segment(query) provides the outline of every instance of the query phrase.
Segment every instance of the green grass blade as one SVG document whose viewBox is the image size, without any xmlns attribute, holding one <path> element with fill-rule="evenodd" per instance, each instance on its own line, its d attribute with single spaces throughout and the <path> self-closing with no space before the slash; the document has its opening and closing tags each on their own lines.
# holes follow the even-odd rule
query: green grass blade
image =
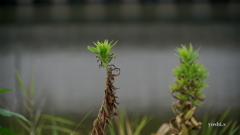
<svg viewBox="0 0 240 135">
<path fill-rule="evenodd" d="M 77 129 L 88 116 L 93 110 L 92 110 L 86 114 L 83 119 L 79 122 L 74 131 L 74 133 Z"/>
<path fill-rule="evenodd" d="M 11 89 L 5 88 L 4 89 L 0 89 L 0 94 L 10 91 L 13 91 Z"/>
<path fill-rule="evenodd" d="M 231 109 L 229 107 L 221 116 L 219 119 L 220 122 L 223 122 L 226 117 L 229 113 Z"/>
<path fill-rule="evenodd" d="M 240 127 L 240 126 L 237 126 L 235 129 L 231 130 L 230 129 L 229 135 L 234 135 L 236 133 L 234 132 L 238 132 L 237 131 Z M 239 129 L 239 131 L 240 131 L 240 130 Z"/>
<path fill-rule="evenodd" d="M 20 114 L 13 112 L 3 109 L 0 108 L 0 114 L 7 117 L 13 117 L 11 116 L 16 117 L 23 120 L 27 122 L 29 122 L 25 117 Z"/>
<path fill-rule="evenodd" d="M 54 128 L 52 130 L 52 135 L 58 135 L 58 131 Z M 57 127 L 57 125 L 56 121 L 51 120 L 53 126 L 56 127 Z"/>
<path fill-rule="evenodd" d="M 146 116 L 144 116 L 141 121 L 139 125 L 133 135 L 139 135 L 141 130 L 142 130 L 145 125 L 146 125 L 148 117 Z"/>
<path fill-rule="evenodd" d="M 33 125 L 32 126 L 32 131 L 33 129 L 34 131 L 37 126 L 37 124 L 39 120 L 41 115 L 42 109 L 46 101 L 45 97 L 44 99 L 41 100 L 39 107 L 38 107 L 34 117 Z"/>
<path fill-rule="evenodd" d="M 224 135 L 224 133 L 228 128 L 231 124 L 232 122 L 232 120 L 229 120 L 226 125 L 226 126 L 221 129 L 218 135 Z"/>
<path fill-rule="evenodd" d="M 110 127 L 112 126 L 108 125 L 108 128 L 110 135 L 116 135 L 115 130 L 114 132 L 114 127 Z M 113 124 L 111 120 L 108 122 L 113 126 Z"/>
<path fill-rule="evenodd" d="M 132 135 L 132 130 L 131 125 L 129 121 L 127 113 L 125 111 L 125 120 L 126 130 L 128 135 Z"/>
<path fill-rule="evenodd" d="M 240 135 L 240 131 L 239 129 L 238 135 Z"/>
<path fill-rule="evenodd" d="M 23 91 L 23 93 L 26 99 L 27 98 L 28 100 L 28 94 L 26 88 L 23 83 L 19 73 L 17 69 L 15 71 L 17 79 L 22 91 Z"/>
<path fill-rule="evenodd" d="M 208 120 L 209 114 L 206 113 L 203 118 L 203 122 L 202 126 L 201 133 L 202 134 L 206 133 L 208 129 Z"/>
<path fill-rule="evenodd" d="M 36 135 L 42 135 L 42 131 L 45 123 L 46 121 L 46 119 L 41 119 L 43 120 L 39 121 L 36 131 L 37 131 Z"/>
<path fill-rule="evenodd" d="M 230 132 L 232 132 L 237 124 L 237 120 L 235 121 L 234 121 L 229 130 L 229 135 L 233 133 Z"/>
<path fill-rule="evenodd" d="M 53 120 L 57 122 L 63 123 L 69 125 L 75 126 L 78 124 L 74 122 L 66 119 L 54 116 L 43 114 L 42 113 L 41 118 L 51 120 Z"/>
<path fill-rule="evenodd" d="M 134 117 L 131 123 L 133 129 L 134 131 L 137 127 L 140 120 L 139 121 L 140 114 L 138 113 L 137 112 L 134 116 Z"/>
<path fill-rule="evenodd" d="M 52 129 L 52 135 L 58 135 L 58 131 L 56 129 Z M 53 120 L 51 120 L 51 122 L 53 126 L 57 126 L 57 122 Z M 51 114 L 53 117 L 54 115 L 54 113 L 52 109 Z"/>
<path fill-rule="evenodd" d="M 216 130 L 213 129 L 213 131 L 211 135 L 217 135 L 218 130 L 214 129 Z"/>
<path fill-rule="evenodd" d="M 116 124 L 118 129 L 119 135 L 124 135 L 124 131 L 122 131 L 121 127 L 119 126 L 121 126 L 120 122 L 119 117 L 114 117 L 115 121 Z"/>
<path fill-rule="evenodd" d="M 32 113 L 32 109 L 29 107 L 27 99 L 25 99 L 24 104 L 24 108 L 25 106 L 24 110 L 25 108 L 31 115 Z"/>
<path fill-rule="evenodd" d="M 212 135 L 213 127 L 214 126 L 212 126 L 208 127 L 208 128 L 205 133 L 207 134 L 205 135 Z"/>
<path fill-rule="evenodd" d="M 125 135 L 125 127 L 124 116 L 124 112 L 122 111 L 121 110 L 119 118 L 120 120 L 120 130 L 122 130 L 121 134 L 122 133 L 121 135 Z"/>
<path fill-rule="evenodd" d="M 24 106 L 27 111 L 31 114 L 32 113 L 32 109 L 30 108 L 28 102 L 29 104 L 29 96 L 26 88 L 25 85 L 24 85 L 20 75 L 17 69 L 15 69 L 15 73 L 19 84 L 22 91 L 25 97 Z"/>
<path fill-rule="evenodd" d="M 35 80 L 34 82 L 35 74 L 35 67 L 33 67 L 32 72 L 31 80 L 30 91 L 30 97 L 31 101 L 30 102 L 33 107 L 34 103 L 34 93 L 35 89 L 34 91 L 35 83 L 34 84 Z"/>
<path fill-rule="evenodd" d="M 208 133 L 205 135 L 212 135 L 213 133 L 214 128 L 215 127 L 211 126 L 207 128 L 206 132 L 205 132 L 202 134 Z M 217 118 L 214 118 L 210 120 L 210 123 L 215 123 L 216 119 Z M 216 131 L 214 132 L 217 132 L 217 129 L 215 129 Z M 208 123 L 208 122 L 207 121 L 207 123 Z"/>
<path fill-rule="evenodd" d="M 24 123 L 21 119 L 16 119 L 21 126 L 29 132 L 30 132 L 30 130 L 29 126 Z M 31 123 L 30 122 L 30 124 L 31 124 Z"/>
<path fill-rule="evenodd" d="M 70 134 L 74 132 L 74 131 L 68 128 L 57 126 L 50 125 L 46 125 L 45 124 L 44 129 L 55 129 L 62 132 L 67 133 L 71 135 L 83 135 L 81 133 L 77 132 L 73 133 L 75 134 Z"/>
</svg>

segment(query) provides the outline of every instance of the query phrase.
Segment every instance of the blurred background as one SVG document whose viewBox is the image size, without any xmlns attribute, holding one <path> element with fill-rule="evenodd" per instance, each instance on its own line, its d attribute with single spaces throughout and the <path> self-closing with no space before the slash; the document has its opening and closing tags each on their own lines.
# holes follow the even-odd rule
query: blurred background
<svg viewBox="0 0 240 135">
<path fill-rule="evenodd" d="M 35 67 L 35 98 L 37 102 L 44 98 L 48 98 L 42 112 L 48 113 L 52 108 L 57 115 L 76 120 L 93 110 L 89 117 L 89 124 L 95 118 L 104 96 L 105 82 L 105 69 L 99 69 L 95 54 L 87 50 L 87 46 L 98 40 L 118 40 L 117 45 L 113 47 L 112 52 L 117 56 L 111 63 L 121 69 L 121 75 L 115 78 L 115 86 L 120 88 L 116 94 L 120 103 L 119 110 L 124 109 L 130 114 L 138 112 L 142 115 L 151 115 L 155 116 L 155 124 L 148 133 L 155 132 L 162 122 L 168 122 L 169 118 L 174 117 L 171 107 L 172 102 L 177 101 L 170 95 L 168 86 L 174 82 L 174 77 L 172 70 L 179 64 L 179 60 L 174 54 L 174 50 L 182 44 L 188 45 L 192 43 L 195 49 L 202 48 L 199 52 L 199 62 L 205 66 L 210 74 L 205 83 L 211 86 L 205 89 L 206 98 L 203 106 L 198 107 L 197 111 L 200 115 L 210 108 L 220 113 L 230 107 L 232 108 L 231 116 L 239 119 L 240 103 L 240 69 L 240 0 L 235 0 L 0 0 L 0 88 L 10 88 L 15 91 L 0 95 L 2 102 L 8 107 L 16 106 L 14 111 L 21 112 L 23 96 L 15 75 L 15 68 L 18 69 L 24 84 L 29 88 L 33 68 Z M 156 121 L 161 118 L 167 116 L 166 121 Z"/>
</svg>

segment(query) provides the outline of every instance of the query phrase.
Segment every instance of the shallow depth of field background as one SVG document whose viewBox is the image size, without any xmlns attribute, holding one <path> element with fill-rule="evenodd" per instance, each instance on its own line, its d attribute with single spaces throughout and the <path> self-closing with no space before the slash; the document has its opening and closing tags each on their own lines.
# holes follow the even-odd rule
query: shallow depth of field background
<svg viewBox="0 0 240 135">
<path fill-rule="evenodd" d="M 0 88 L 10 88 L 16 90 L 0 95 L 4 104 L 10 108 L 17 103 L 17 112 L 21 112 L 22 94 L 16 79 L 14 69 L 18 68 L 26 86 L 30 86 L 31 69 L 35 66 L 35 79 L 36 101 L 46 96 L 47 102 L 43 109 L 46 114 L 53 108 L 56 114 L 79 122 L 84 115 L 93 110 L 86 122 L 91 124 L 97 113 L 103 99 L 105 85 L 105 69 L 99 69 L 95 54 L 87 50 L 87 46 L 98 40 L 102 41 L 106 39 L 119 41 L 112 51 L 117 57 L 111 62 L 121 69 L 121 75 L 115 78 L 115 86 L 121 88 L 117 91 L 119 110 L 124 109 L 130 114 L 138 112 L 142 115 L 150 115 L 155 116 L 154 126 L 147 133 L 155 132 L 162 122 L 168 122 L 169 119 L 174 117 L 171 107 L 172 102 L 177 101 L 170 95 L 168 86 L 175 80 L 172 71 L 179 63 L 179 59 L 174 54 L 174 50 L 182 44 L 188 45 L 192 43 L 195 49 L 201 47 L 199 54 L 199 62 L 205 66 L 210 75 L 205 81 L 210 87 L 205 89 L 206 98 L 203 106 L 197 108 L 198 115 L 202 115 L 209 108 L 220 113 L 230 107 L 232 108 L 231 117 L 239 119 L 240 103 L 240 12 L 240 5 L 239 0 L 138 0 L 42 0 L 2 0 L 0 10 Z M 165 121 L 161 121 L 163 116 Z"/>
</svg>

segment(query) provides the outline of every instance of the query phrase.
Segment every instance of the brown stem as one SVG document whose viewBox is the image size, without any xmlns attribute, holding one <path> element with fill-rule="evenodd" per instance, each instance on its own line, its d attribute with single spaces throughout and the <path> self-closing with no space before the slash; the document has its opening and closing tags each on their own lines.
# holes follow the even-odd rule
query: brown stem
<svg viewBox="0 0 240 135">
<path fill-rule="evenodd" d="M 116 110 L 117 109 L 116 104 L 119 104 L 116 102 L 116 98 L 117 98 L 115 95 L 117 88 L 113 86 L 114 81 L 114 77 L 118 76 L 120 74 L 120 69 L 115 67 L 114 65 L 105 65 L 107 72 L 106 82 L 105 86 L 106 86 L 105 92 L 104 99 L 100 108 L 98 115 L 93 124 L 93 127 L 91 135 L 105 135 L 106 128 L 106 124 L 108 124 L 111 126 L 109 122 L 109 120 L 110 118 L 111 120 L 113 115 L 117 115 Z M 118 74 L 112 74 L 112 70 L 113 72 L 114 70 L 119 72 Z"/>
</svg>

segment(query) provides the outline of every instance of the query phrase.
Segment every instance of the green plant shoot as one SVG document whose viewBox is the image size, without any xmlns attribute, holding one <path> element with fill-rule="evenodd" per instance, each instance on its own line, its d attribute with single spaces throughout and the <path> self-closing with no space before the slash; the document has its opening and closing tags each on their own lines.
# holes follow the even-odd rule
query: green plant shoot
<svg viewBox="0 0 240 135">
<path fill-rule="evenodd" d="M 178 101 L 172 104 L 172 107 L 173 111 L 176 115 L 175 119 L 171 119 L 169 124 L 163 124 L 160 128 L 158 134 L 164 135 L 165 134 L 170 131 L 170 132 L 174 133 L 173 135 L 177 134 L 180 135 L 189 135 L 193 134 L 190 132 L 201 129 L 202 122 L 197 122 L 195 118 L 194 117 L 194 113 L 197 107 L 197 105 L 200 105 L 204 100 L 205 95 L 201 94 L 203 93 L 203 88 L 207 87 L 209 86 L 203 83 L 205 78 L 210 75 L 205 73 L 206 69 L 204 66 L 197 63 L 199 48 L 197 51 L 193 52 L 193 47 L 191 43 L 188 50 L 186 46 L 182 45 L 182 48 L 177 48 L 176 51 L 179 54 L 177 55 L 180 59 L 180 66 L 177 66 L 173 71 L 174 75 L 176 76 L 175 80 L 175 84 L 174 84 L 168 87 L 172 90 L 170 92 L 174 98 L 176 98 Z M 177 128 L 174 127 L 173 124 L 175 122 L 177 126 Z"/>
<path fill-rule="evenodd" d="M 99 55 L 98 57 L 97 55 L 98 60 L 102 62 L 101 63 L 100 66 L 103 67 L 107 68 L 108 67 L 108 63 L 110 63 L 113 58 L 114 58 L 116 57 L 112 54 L 110 54 L 110 50 L 117 42 L 117 41 L 113 43 L 113 39 L 109 44 L 108 41 L 109 40 L 104 40 L 104 42 L 98 42 L 100 41 L 94 42 L 93 42 L 96 47 L 89 46 L 87 47 L 90 51 L 95 53 Z"/>
<path fill-rule="evenodd" d="M 206 72 L 206 68 L 198 63 L 197 62 L 199 48 L 197 51 L 193 52 L 193 47 L 191 43 L 189 49 L 186 48 L 186 46 L 182 45 L 182 48 L 177 48 L 176 51 L 179 55 L 178 56 L 180 59 L 180 66 L 177 66 L 173 71 L 174 75 L 176 76 L 175 83 L 169 87 L 172 91 L 171 93 L 175 93 L 176 91 L 176 97 L 181 100 L 189 101 L 194 105 L 199 105 L 203 103 L 203 98 L 206 96 L 202 94 L 203 90 L 201 89 L 208 87 L 208 85 L 204 84 L 204 79 L 208 77 L 210 75 L 204 72 Z"/>
</svg>

